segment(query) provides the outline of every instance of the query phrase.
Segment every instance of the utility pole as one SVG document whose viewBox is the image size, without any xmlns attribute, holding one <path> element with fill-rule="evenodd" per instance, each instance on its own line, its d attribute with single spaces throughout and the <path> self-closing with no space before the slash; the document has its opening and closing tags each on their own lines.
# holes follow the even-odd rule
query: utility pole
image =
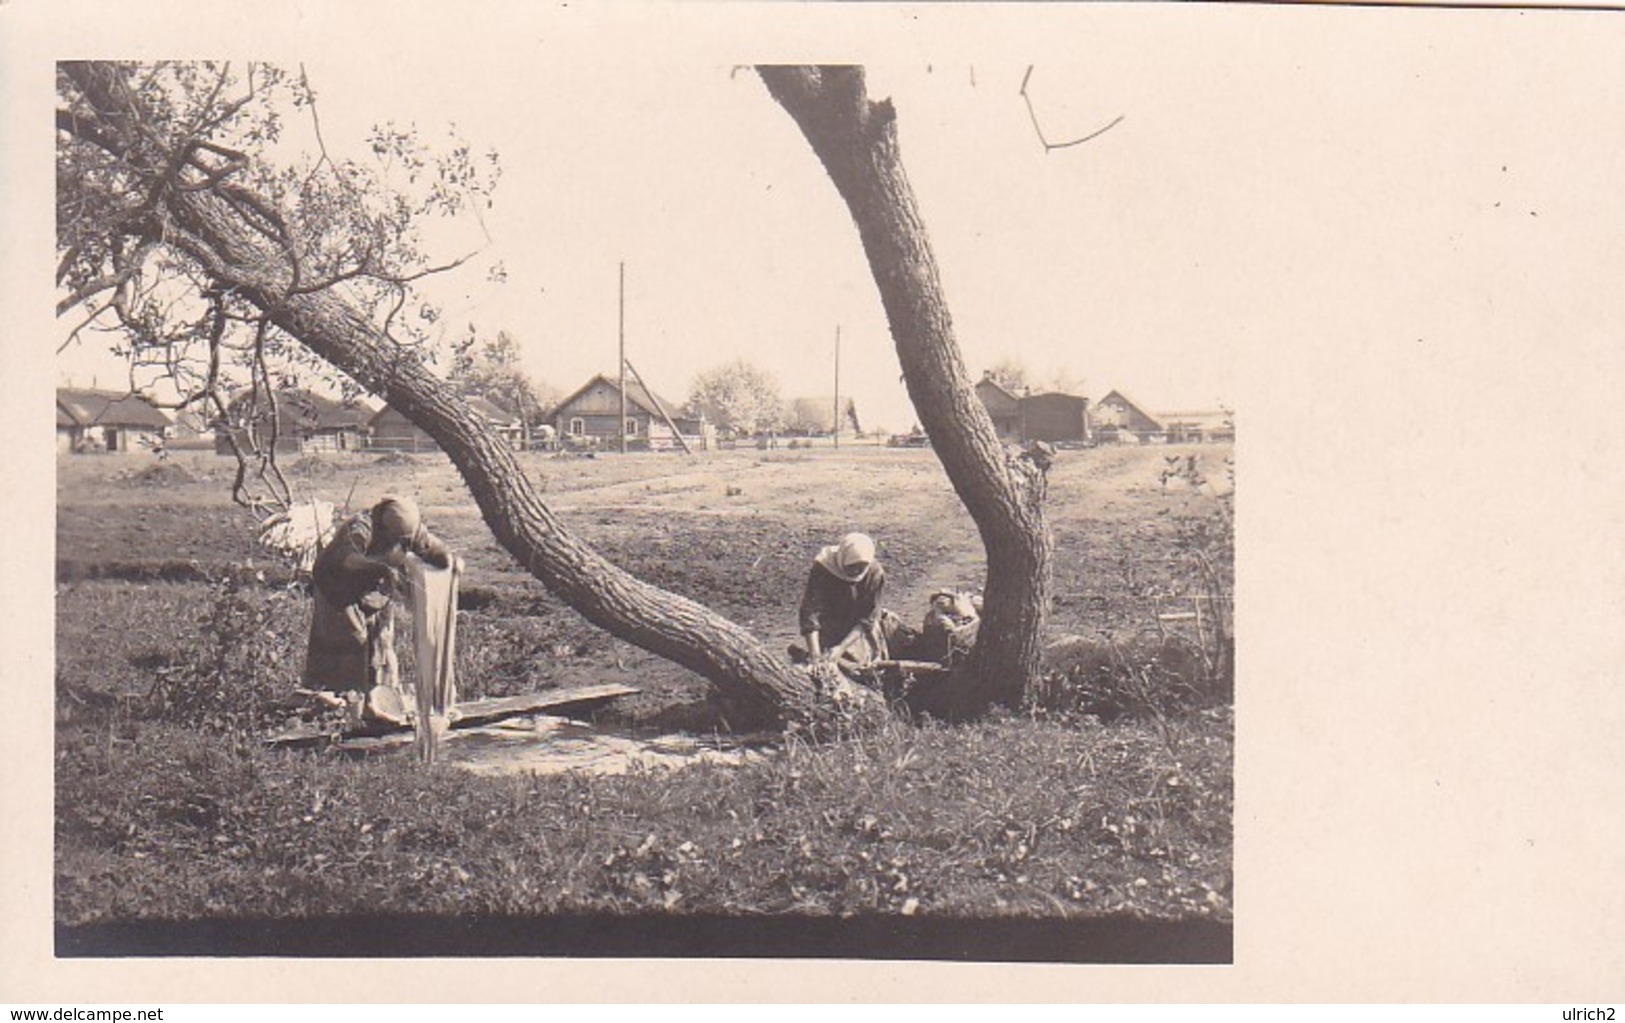
<svg viewBox="0 0 1625 1023">
<path fill-rule="evenodd" d="M 839 364 L 841 327 L 837 323 L 835 336 L 834 373 L 833 425 L 832 434 L 834 447 L 838 449 L 841 423 L 840 392 L 840 369 Z"/>
<path fill-rule="evenodd" d="M 628 406 L 626 386 L 626 373 L 624 297 L 625 265 L 623 260 L 619 266 L 619 367 L 620 423 L 619 434 L 620 440 L 619 449 L 622 454 L 626 454 L 628 450 L 628 441 L 626 427 Z"/>
</svg>

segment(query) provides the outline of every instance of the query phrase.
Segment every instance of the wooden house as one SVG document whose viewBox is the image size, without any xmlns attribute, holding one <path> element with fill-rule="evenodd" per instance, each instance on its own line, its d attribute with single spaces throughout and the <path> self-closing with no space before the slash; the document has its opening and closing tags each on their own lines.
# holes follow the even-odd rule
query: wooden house
<svg viewBox="0 0 1625 1023">
<path fill-rule="evenodd" d="M 554 421 L 561 443 L 574 448 L 618 448 L 621 432 L 621 393 L 618 379 L 603 373 L 596 375 L 560 402 L 555 413 Z M 682 414 L 680 405 L 650 392 L 629 378 L 626 390 L 626 432 L 629 448 L 641 450 L 667 450 L 678 447 L 678 441 L 665 419 L 670 418 L 692 450 L 714 446 L 714 428 L 702 419 Z"/>
<path fill-rule="evenodd" d="M 1093 428 L 1099 440 L 1106 442 L 1139 443 L 1160 442 L 1166 439 L 1165 427 L 1161 420 L 1118 390 L 1113 390 L 1095 404 L 1092 417 Z"/>
<path fill-rule="evenodd" d="M 368 423 L 370 449 L 410 452 L 439 452 L 439 446 L 428 434 L 393 407 L 386 405 L 371 417 Z M 486 425 L 505 439 L 517 450 L 523 446 L 524 424 L 519 416 L 478 395 L 471 395 L 464 398 L 469 407 L 485 421 Z"/>
<path fill-rule="evenodd" d="M 128 392 L 75 388 L 58 388 L 56 395 L 56 436 L 58 452 L 121 452 L 161 446 L 173 424 L 168 415 L 141 396 Z"/>
<path fill-rule="evenodd" d="M 1088 400 L 1084 397 L 1058 392 L 1034 394 L 1023 391 L 1018 393 L 1002 384 L 985 372 L 983 379 L 975 385 L 975 392 L 986 408 L 1003 443 L 1020 444 L 1032 441 L 1073 444 L 1089 441 Z"/>
<path fill-rule="evenodd" d="M 309 453 L 364 450 L 367 446 L 367 426 L 374 413 L 372 408 L 358 400 L 335 400 L 304 389 L 285 389 L 276 393 L 277 420 L 275 434 L 276 450 L 280 453 Z M 271 442 L 272 432 L 269 403 L 263 401 L 258 409 L 252 409 L 249 395 L 245 391 L 228 403 L 225 420 L 215 424 L 217 454 L 230 454 L 232 437 L 247 451 L 251 437 L 261 445 Z"/>
<path fill-rule="evenodd" d="M 1019 407 L 1024 442 L 1033 441 L 1066 444 L 1083 443 L 1089 439 L 1087 411 L 1089 401 L 1084 397 L 1057 392 L 1024 395 L 1020 400 Z"/>
<path fill-rule="evenodd" d="M 991 373 L 984 372 L 983 379 L 976 384 L 974 389 L 978 398 L 982 401 L 990 416 L 1001 441 L 1008 444 L 1020 444 L 1025 440 L 1020 406 L 1021 396 L 997 381 Z"/>
</svg>

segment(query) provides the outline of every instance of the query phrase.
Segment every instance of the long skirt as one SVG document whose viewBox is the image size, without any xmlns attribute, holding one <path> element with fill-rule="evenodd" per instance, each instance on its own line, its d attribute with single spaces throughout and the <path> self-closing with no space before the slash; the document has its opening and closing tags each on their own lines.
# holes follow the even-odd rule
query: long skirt
<svg viewBox="0 0 1625 1023">
<path fill-rule="evenodd" d="M 355 605 L 339 606 L 332 603 L 317 588 L 314 598 L 310 636 L 303 679 L 306 687 L 337 692 L 352 691 L 367 692 L 379 684 L 398 688 L 398 665 L 395 653 L 393 616 L 391 606 L 370 613 Z"/>
</svg>

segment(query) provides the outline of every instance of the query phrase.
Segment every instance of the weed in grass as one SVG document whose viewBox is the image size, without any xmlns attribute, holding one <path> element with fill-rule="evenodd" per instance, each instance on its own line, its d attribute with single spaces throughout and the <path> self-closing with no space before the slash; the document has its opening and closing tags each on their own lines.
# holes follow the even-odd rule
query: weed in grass
<svg viewBox="0 0 1625 1023">
<path fill-rule="evenodd" d="M 1171 495 L 1203 496 L 1205 513 L 1191 512 L 1193 501 L 1176 517 L 1162 572 L 1149 571 L 1142 554 L 1127 546 L 1117 555 L 1116 568 L 1123 591 L 1145 610 L 1145 618 L 1134 633 L 1068 637 L 1048 649 L 1044 673 L 1028 695 L 1026 710 L 1035 717 L 1093 716 L 1107 722 L 1123 716 L 1152 719 L 1167 743 L 1175 742 L 1182 714 L 1231 702 L 1234 691 L 1233 590 L 1233 483 L 1226 489 L 1215 488 L 1202 473 L 1197 454 L 1171 459 L 1159 476 L 1164 492 L 1174 483 L 1180 488 Z"/>
<path fill-rule="evenodd" d="M 231 735 L 243 741 L 254 741 L 286 715 L 291 685 L 303 660 L 305 602 L 301 593 L 289 588 L 269 589 L 241 580 L 236 573 L 228 573 L 211 583 L 197 638 L 174 664 L 156 669 L 158 679 L 149 696 L 149 714 L 162 720 Z"/>
<path fill-rule="evenodd" d="M 967 726 L 895 725 L 833 745 L 796 744 L 743 766 L 637 771 L 624 775 L 489 778 L 421 767 L 403 758 L 351 761 L 328 755 L 277 754 L 161 723 L 139 722 L 139 740 L 102 747 L 83 731 L 64 744 L 58 760 L 58 916 L 62 921 L 265 914 L 283 917 L 358 912 L 462 913 L 657 912 L 986 915 L 1064 915 L 1126 912 L 1150 916 L 1226 915 L 1230 880 L 1230 737 L 1227 717 L 1195 713 L 1176 754 L 1147 725 L 1059 725 L 1010 717 Z"/>
</svg>

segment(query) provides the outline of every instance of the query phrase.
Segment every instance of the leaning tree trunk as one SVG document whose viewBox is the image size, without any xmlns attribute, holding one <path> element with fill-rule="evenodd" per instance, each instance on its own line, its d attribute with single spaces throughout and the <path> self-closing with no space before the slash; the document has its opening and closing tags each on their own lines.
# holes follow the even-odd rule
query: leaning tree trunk
<svg viewBox="0 0 1625 1023">
<path fill-rule="evenodd" d="M 123 229 L 186 251 L 219 286 L 247 299 L 292 337 L 399 410 L 437 442 L 461 474 L 495 537 L 525 568 L 586 619 L 615 636 L 687 668 L 711 682 L 734 726 L 794 721 L 820 726 L 872 712 L 879 701 L 875 694 L 825 675 L 822 681 L 774 656 L 753 634 L 692 601 L 640 581 L 614 565 L 571 534 L 542 501 L 509 447 L 409 350 L 388 339 L 364 312 L 332 288 L 305 292 L 294 286 L 288 250 L 223 194 L 223 181 L 201 188 L 181 187 L 174 143 L 162 143 L 139 99 L 131 92 L 115 64 L 77 63 L 62 65 L 95 109 L 98 124 L 84 128 L 81 138 L 111 153 L 139 177 L 150 200 Z"/>
<path fill-rule="evenodd" d="M 1017 705 L 1040 668 L 1043 631 L 1050 603 L 1052 541 L 1042 508 L 1050 453 L 1044 449 L 1008 456 L 964 369 L 926 231 L 900 160 L 894 111 L 889 101 L 869 102 L 861 66 L 762 66 L 757 69 L 773 97 L 791 114 L 823 164 L 854 219 L 887 316 L 911 399 L 953 486 L 978 527 L 988 557 L 983 622 L 968 670 L 954 680 L 948 708 L 960 716 L 992 704 Z"/>
</svg>

